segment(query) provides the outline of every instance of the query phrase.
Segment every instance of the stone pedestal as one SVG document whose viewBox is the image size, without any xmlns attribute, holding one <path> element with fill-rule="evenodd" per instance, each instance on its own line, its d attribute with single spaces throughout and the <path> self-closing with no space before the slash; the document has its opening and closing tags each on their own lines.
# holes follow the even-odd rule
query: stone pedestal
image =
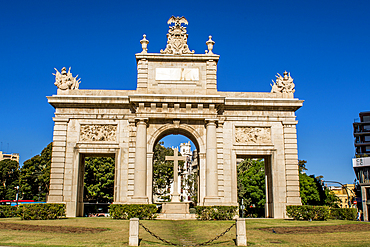
<svg viewBox="0 0 370 247">
<path fill-rule="evenodd" d="M 162 209 L 161 213 L 168 214 L 189 214 L 189 202 L 167 202 L 162 204 Z"/>
<path fill-rule="evenodd" d="M 246 229 L 246 225 L 245 218 L 238 218 L 236 221 L 236 245 L 239 246 L 247 246 L 247 240 Z"/>
<path fill-rule="evenodd" d="M 139 218 L 131 218 L 130 220 L 129 237 L 129 246 L 138 246 L 139 244 Z"/>
</svg>

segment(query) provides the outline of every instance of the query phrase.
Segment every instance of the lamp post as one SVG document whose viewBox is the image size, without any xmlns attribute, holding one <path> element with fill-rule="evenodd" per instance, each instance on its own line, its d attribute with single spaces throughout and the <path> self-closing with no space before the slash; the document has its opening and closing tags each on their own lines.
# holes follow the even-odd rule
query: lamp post
<svg viewBox="0 0 370 247">
<path fill-rule="evenodd" d="M 19 186 L 15 186 L 17 187 L 13 187 L 17 190 L 16 197 L 16 204 L 18 207 L 18 203 L 19 191 Z"/>
<path fill-rule="evenodd" d="M 342 184 L 342 183 L 335 181 L 322 181 L 328 183 L 333 183 L 340 184 L 342 188 L 345 188 L 347 195 L 347 202 L 349 209 L 351 206 L 349 195 L 347 186 Z"/>
</svg>

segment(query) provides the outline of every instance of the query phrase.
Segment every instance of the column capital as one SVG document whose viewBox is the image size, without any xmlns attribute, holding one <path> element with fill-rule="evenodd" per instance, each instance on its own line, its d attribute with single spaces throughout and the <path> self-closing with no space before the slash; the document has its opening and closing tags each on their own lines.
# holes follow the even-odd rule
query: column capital
<svg viewBox="0 0 370 247">
<path fill-rule="evenodd" d="M 210 126 L 211 125 L 215 125 L 217 128 L 218 119 L 205 119 L 205 123 L 206 127 Z"/>
<path fill-rule="evenodd" d="M 149 119 L 147 118 L 135 118 L 135 121 L 136 125 L 145 125 L 143 124 L 148 125 L 149 123 Z"/>
</svg>

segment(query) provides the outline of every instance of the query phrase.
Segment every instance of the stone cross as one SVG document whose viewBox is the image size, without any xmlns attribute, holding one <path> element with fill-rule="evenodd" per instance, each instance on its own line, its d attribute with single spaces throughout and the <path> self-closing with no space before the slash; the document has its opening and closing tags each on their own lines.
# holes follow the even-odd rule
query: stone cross
<svg viewBox="0 0 370 247">
<path fill-rule="evenodd" d="M 180 195 L 178 191 L 178 161 L 182 160 L 183 161 L 187 160 L 185 156 L 178 156 L 178 148 L 175 148 L 174 151 L 174 156 L 166 156 L 165 159 L 168 160 L 173 160 L 174 162 L 174 176 L 173 183 L 174 187 L 172 195 L 172 199 L 171 202 L 180 202 Z"/>
</svg>

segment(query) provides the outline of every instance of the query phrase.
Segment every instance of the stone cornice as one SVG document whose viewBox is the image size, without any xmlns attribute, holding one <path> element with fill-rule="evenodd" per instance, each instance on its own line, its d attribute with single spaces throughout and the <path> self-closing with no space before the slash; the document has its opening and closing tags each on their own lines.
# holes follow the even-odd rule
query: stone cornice
<svg viewBox="0 0 370 247">
<path fill-rule="evenodd" d="M 152 53 L 137 53 L 136 55 L 135 53 L 136 59 L 137 60 L 145 59 L 148 60 L 167 60 L 188 61 L 202 61 L 213 60 L 217 62 L 219 62 L 218 61 L 220 57 L 219 55 L 211 54 L 190 54 L 174 55 L 170 54 Z"/>
</svg>

